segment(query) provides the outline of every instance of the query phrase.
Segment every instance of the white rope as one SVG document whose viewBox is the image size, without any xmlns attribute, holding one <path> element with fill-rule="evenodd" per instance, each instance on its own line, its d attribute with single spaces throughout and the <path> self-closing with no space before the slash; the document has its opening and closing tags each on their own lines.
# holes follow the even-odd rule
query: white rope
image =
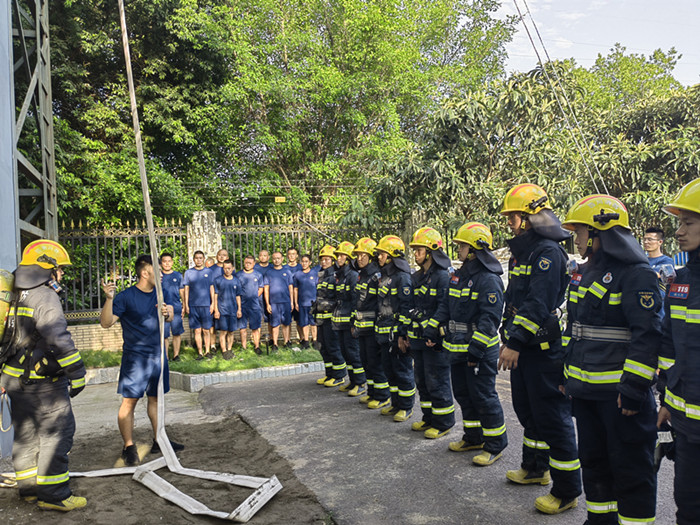
<svg viewBox="0 0 700 525">
<path fill-rule="evenodd" d="M 133 474 L 133 478 L 146 486 L 161 497 L 177 505 L 193 515 L 206 515 L 232 521 L 245 523 L 277 493 L 283 488 L 275 475 L 270 478 L 259 478 L 185 468 L 180 463 L 175 454 L 165 429 L 165 409 L 163 379 L 166 357 L 164 341 L 164 319 L 159 306 L 158 312 L 160 335 L 160 350 L 161 364 L 157 395 L 157 433 L 156 438 L 163 457 L 137 467 L 118 468 L 82 473 L 70 473 L 75 477 L 97 477 L 124 474 Z M 182 475 L 237 485 L 255 489 L 233 512 L 215 511 L 177 489 L 171 484 L 157 475 L 154 471 L 166 466 L 172 472 Z M 150 196 L 144 158 L 132 72 L 124 7 L 123 0 L 118 0 L 132 116 L 150 244 L 150 248 L 153 265 L 158 305 L 164 304 L 155 233 L 150 203 Z"/>
<path fill-rule="evenodd" d="M 563 106 L 558 95 L 553 82 L 549 75 L 528 27 L 518 4 L 517 0 L 513 0 L 520 19 L 524 27 L 533 49 L 554 97 L 566 124 L 567 129 L 570 133 L 573 140 L 595 189 L 597 193 L 600 193 L 593 174 L 586 159 L 587 156 L 576 137 L 568 115 Z M 552 70 L 560 87 L 567 106 L 575 123 L 575 127 L 586 147 L 588 153 L 591 157 L 591 162 L 600 180 L 605 193 L 609 193 L 604 180 L 593 159 L 593 154 L 580 126 L 561 81 L 553 67 Z M 523 0 L 529 16 L 543 49 L 548 61 L 551 62 L 548 52 L 533 18 L 526 0 Z"/>
</svg>

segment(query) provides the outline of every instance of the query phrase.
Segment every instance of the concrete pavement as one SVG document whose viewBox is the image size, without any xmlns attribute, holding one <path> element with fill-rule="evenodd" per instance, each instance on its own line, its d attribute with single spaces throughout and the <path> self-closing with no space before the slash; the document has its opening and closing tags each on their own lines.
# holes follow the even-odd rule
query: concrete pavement
<svg viewBox="0 0 700 525">
<path fill-rule="evenodd" d="M 205 413 L 212 416 L 237 414 L 250 424 L 291 463 L 298 478 L 313 491 L 340 525 L 392 524 L 421 525 L 430 523 L 495 525 L 504 523 L 561 525 L 580 524 L 586 520 L 585 497 L 579 498 L 579 508 L 557 516 L 544 516 L 533 508 L 535 498 L 548 492 L 548 487 L 515 485 L 506 481 L 505 470 L 519 468 L 523 432 L 513 412 L 510 396 L 508 374 L 501 374 L 498 379 L 498 390 L 504 407 L 510 444 L 501 460 L 489 467 L 476 467 L 470 462 L 474 452 L 456 453 L 447 450 L 448 441 L 461 439 L 461 431 L 457 429 L 439 440 L 427 440 L 418 432 L 410 431 L 410 423 L 420 418 L 418 404 L 410 421 L 399 423 L 368 409 L 343 393 L 315 384 L 316 375 L 308 374 L 235 384 L 205 387 L 198 398 Z M 666 460 L 659 475 L 657 524 L 674 524 L 675 507 L 672 495 L 672 465 Z"/>
</svg>

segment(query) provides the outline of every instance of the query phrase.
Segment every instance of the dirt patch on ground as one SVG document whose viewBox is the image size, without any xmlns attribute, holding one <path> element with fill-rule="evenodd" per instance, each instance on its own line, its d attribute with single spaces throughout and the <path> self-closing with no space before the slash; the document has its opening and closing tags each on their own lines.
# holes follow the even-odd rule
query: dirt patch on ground
<svg viewBox="0 0 700 525">
<path fill-rule="evenodd" d="M 273 447 L 245 422 L 235 416 L 219 422 L 196 425 L 181 425 L 167 430 L 171 438 L 186 445 L 185 449 L 177 454 L 184 467 L 262 477 L 277 476 L 284 487 L 248 522 L 254 524 L 333 524 L 330 515 L 320 504 L 312 492 L 295 477 L 290 464 L 276 453 Z M 0 515 L 3 523 L 28 523 L 49 518 L 51 523 L 62 524 L 88 523 L 128 525 L 132 524 L 175 523 L 211 524 L 224 522 L 215 518 L 195 516 L 160 498 L 143 485 L 125 476 L 98 478 L 75 478 L 70 481 L 73 493 L 88 498 L 88 507 L 64 514 L 39 510 L 36 506 L 19 500 L 17 489 L 0 489 Z M 172 474 L 164 468 L 157 473 L 186 493 L 215 510 L 231 512 L 251 493 L 251 489 Z M 76 439 L 70 459 L 70 470 L 76 472 L 115 467 L 121 448 L 121 440 L 116 429 L 113 434 Z M 151 438 L 145 430 L 136 431 L 137 443 L 141 445 L 150 444 Z M 152 459 L 158 456 L 150 454 L 144 460 Z"/>
</svg>

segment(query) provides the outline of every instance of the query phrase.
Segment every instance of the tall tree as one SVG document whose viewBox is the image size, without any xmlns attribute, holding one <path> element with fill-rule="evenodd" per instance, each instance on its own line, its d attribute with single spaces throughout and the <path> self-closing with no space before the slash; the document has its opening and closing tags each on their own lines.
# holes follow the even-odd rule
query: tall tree
<svg viewBox="0 0 700 525">
<path fill-rule="evenodd" d="M 248 215 L 276 210 L 333 210 L 336 215 L 351 197 L 366 193 L 364 177 L 375 161 L 401 150 L 414 139 L 423 119 L 446 97 L 466 92 L 501 75 L 505 45 L 512 33 L 512 21 L 494 20 L 497 0 L 420 0 L 405 5 L 387 1 L 329 0 L 131 0 L 126 7 L 145 147 L 165 200 L 155 200 L 156 215 L 175 216 L 199 206 Z M 87 207 L 101 191 L 114 219 L 136 213 L 130 175 L 136 164 L 129 162 L 132 142 L 116 3 L 100 0 L 52 2 L 54 86 L 57 114 L 57 140 L 62 152 L 59 173 L 64 196 L 63 211 L 68 216 L 87 214 L 94 223 L 103 219 Z M 273 205 L 273 196 L 284 195 L 291 204 Z"/>
</svg>

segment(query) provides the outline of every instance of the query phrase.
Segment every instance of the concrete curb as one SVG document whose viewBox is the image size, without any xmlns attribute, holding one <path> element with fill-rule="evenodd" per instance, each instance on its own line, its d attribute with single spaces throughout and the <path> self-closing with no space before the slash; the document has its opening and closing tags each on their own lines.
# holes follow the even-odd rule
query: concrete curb
<svg viewBox="0 0 700 525">
<path fill-rule="evenodd" d="M 233 383 L 277 377 L 290 376 L 315 372 L 321 372 L 325 370 L 323 361 L 296 364 L 225 372 L 217 372 L 205 374 L 185 374 L 178 372 L 170 371 L 169 379 L 171 388 L 177 389 L 189 392 L 198 392 L 207 386 L 225 383 Z M 118 380 L 119 366 L 99 369 L 88 369 L 86 376 L 87 384 L 91 385 L 114 382 Z"/>
</svg>

